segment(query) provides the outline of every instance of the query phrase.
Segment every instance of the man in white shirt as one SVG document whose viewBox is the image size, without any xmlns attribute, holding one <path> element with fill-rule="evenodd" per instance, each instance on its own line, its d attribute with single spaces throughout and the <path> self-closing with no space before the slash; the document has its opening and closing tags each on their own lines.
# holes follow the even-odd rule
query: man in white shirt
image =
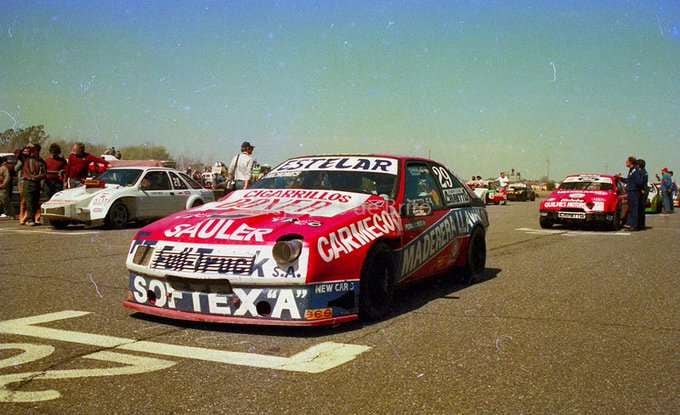
<svg viewBox="0 0 680 415">
<path fill-rule="evenodd" d="M 235 190 L 247 189 L 250 183 L 253 166 L 255 165 L 255 160 L 252 156 L 254 148 L 248 141 L 244 141 L 241 146 L 241 152 L 235 156 L 233 158 L 230 163 L 228 172 L 235 182 Z"/>
<path fill-rule="evenodd" d="M 499 184 L 499 187 L 503 189 L 505 189 L 507 188 L 509 184 L 509 180 L 505 174 L 504 172 L 501 172 L 499 177 L 496 179 Z"/>
</svg>

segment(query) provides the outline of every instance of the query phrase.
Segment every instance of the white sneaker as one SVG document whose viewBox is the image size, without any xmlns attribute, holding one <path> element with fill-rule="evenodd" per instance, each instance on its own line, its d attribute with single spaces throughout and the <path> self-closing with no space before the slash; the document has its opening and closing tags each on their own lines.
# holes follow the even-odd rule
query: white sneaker
<svg viewBox="0 0 680 415">
<path fill-rule="evenodd" d="M 0 218 L 3 219 L 8 218 L 8 217 L 7 215 L 3 213 L 4 214 L 0 214 Z"/>
</svg>

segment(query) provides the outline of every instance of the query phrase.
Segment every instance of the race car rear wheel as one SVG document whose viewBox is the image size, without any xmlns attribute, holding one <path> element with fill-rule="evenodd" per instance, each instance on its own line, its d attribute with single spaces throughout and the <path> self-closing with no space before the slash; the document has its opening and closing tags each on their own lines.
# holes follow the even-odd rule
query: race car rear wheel
<svg viewBox="0 0 680 415">
<path fill-rule="evenodd" d="M 372 248 L 365 261 L 363 268 L 360 282 L 359 307 L 359 313 L 362 320 L 371 321 L 382 319 L 388 314 L 391 308 L 394 290 L 395 265 L 391 249 L 385 243 L 378 243 Z"/>
<path fill-rule="evenodd" d="M 105 223 L 107 227 L 115 229 L 121 229 L 125 227 L 129 221 L 129 214 L 126 206 L 122 202 L 118 201 L 113 204 L 109 210 L 105 218 Z"/>
<path fill-rule="evenodd" d="M 609 228 L 614 231 L 617 231 L 621 229 L 623 225 L 623 221 L 621 215 L 621 210 L 619 209 L 612 220 L 609 224 Z"/>
<path fill-rule="evenodd" d="M 477 227 L 473 231 L 470 238 L 467 255 L 467 260 L 463 271 L 462 282 L 467 285 L 473 284 L 477 278 L 486 268 L 486 249 L 485 232 L 481 227 Z"/>
</svg>

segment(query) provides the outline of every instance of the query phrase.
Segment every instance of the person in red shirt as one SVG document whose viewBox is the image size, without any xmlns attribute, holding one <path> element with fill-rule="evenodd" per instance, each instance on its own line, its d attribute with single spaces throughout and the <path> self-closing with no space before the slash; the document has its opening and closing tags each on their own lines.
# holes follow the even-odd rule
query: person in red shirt
<svg viewBox="0 0 680 415">
<path fill-rule="evenodd" d="M 49 148 L 50 157 L 45 160 L 47 172 L 45 184 L 46 184 L 47 194 L 48 200 L 56 193 L 62 190 L 64 186 L 65 170 L 67 166 L 67 161 L 61 155 L 61 149 L 59 145 L 55 143 L 52 143 Z"/>
<path fill-rule="evenodd" d="M 83 180 L 87 178 L 88 174 L 88 166 L 92 163 L 99 163 L 107 165 L 109 164 L 107 161 L 99 157 L 97 157 L 85 152 L 85 147 L 83 143 L 76 143 L 73 146 L 68 159 L 68 164 L 65 171 L 67 188 L 72 188 L 80 186 Z"/>
</svg>

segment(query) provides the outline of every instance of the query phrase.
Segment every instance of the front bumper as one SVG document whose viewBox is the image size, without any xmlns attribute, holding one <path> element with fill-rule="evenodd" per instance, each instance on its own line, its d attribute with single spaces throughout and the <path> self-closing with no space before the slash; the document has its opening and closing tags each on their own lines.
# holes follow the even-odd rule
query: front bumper
<svg viewBox="0 0 680 415">
<path fill-rule="evenodd" d="M 49 220 L 79 223 L 91 223 L 91 216 L 89 210 L 81 208 L 78 208 L 74 205 L 56 206 L 45 206 L 44 203 L 41 207 L 41 216 Z"/>
<path fill-rule="evenodd" d="M 609 223 L 615 220 L 615 213 L 611 212 L 563 212 L 570 214 L 574 213 L 579 214 L 584 214 L 584 217 L 578 218 L 560 217 L 560 211 L 541 211 L 539 216 L 543 219 L 549 220 L 554 223 L 600 223 L 605 222 Z"/>
<path fill-rule="evenodd" d="M 358 319 L 358 301 L 359 285 L 358 281 L 339 281 L 324 283 L 289 286 L 231 286 L 228 280 L 200 280 L 170 277 L 160 278 L 131 273 L 129 279 L 129 294 L 123 305 L 140 313 L 181 320 L 235 324 L 300 326 L 317 326 L 336 325 Z"/>
</svg>

